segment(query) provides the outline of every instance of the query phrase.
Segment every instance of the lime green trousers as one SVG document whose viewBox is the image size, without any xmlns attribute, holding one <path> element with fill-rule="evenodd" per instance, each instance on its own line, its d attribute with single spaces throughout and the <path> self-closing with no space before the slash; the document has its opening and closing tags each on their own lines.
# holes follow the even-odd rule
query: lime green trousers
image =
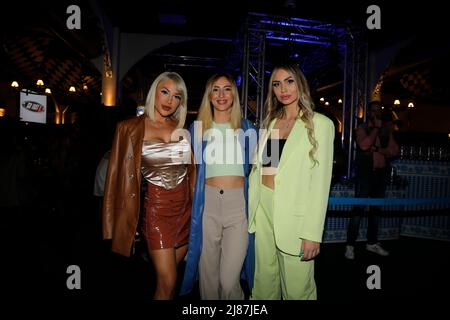
<svg viewBox="0 0 450 320">
<path fill-rule="evenodd" d="M 301 261 L 299 256 L 289 255 L 279 250 L 276 245 L 274 233 L 273 220 L 273 190 L 261 184 L 260 204 L 257 209 L 255 221 L 256 225 L 255 238 L 255 269 L 254 284 L 251 296 L 252 300 L 317 300 L 316 287 L 314 277 L 314 260 L 306 261 Z M 280 212 L 276 214 L 291 214 L 287 212 Z"/>
</svg>

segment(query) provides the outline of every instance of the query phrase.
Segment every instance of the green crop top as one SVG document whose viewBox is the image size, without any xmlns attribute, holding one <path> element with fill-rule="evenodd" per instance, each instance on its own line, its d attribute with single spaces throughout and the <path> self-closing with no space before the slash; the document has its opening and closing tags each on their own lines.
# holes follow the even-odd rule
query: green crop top
<svg viewBox="0 0 450 320">
<path fill-rule="evenodd" d="M 208 142 L 205 149 L 204 158 L 206 166 L 206 179 L 209 178 L 219 176 L 240 176 L 244 177 L 244 170 L 243 166 L 244 160 L 242 153 L 242 148 L 237 136 L 232 129 L 230 123 L 219 123 L 213 122 L 212 128 L 207 131 L 206 135 Z"/>
</svg>

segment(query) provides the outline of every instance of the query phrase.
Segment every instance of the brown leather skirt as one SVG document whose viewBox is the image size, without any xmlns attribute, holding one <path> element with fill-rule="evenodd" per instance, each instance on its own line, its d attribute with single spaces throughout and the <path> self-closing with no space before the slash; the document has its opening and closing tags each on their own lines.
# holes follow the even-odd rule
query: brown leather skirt
<svg viewBox="0 0 450 320">
<path fill-rule="evenodd" d="M 153 250 L 169 248 L 177 248 L 187 244 L 189 239 L 191 212 L 191 202 L 189 194 L 189 186 L 188 179 L 185 177 L 181 183 L 173 189 L 168 190 L 150 183 L 147 184 L 147 191 L 145 196 L 143 217 L 142 224 L 142 233 L 146 241 L 148 249 Z"/>
</svg>

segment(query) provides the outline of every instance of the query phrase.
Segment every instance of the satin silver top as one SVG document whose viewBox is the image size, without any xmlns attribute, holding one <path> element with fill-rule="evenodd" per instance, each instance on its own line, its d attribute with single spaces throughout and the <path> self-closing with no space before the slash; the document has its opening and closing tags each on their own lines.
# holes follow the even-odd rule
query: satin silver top
<svg viewBox="0 0 450 320">
<path fill-rule="evenodd" d="M 141 170 L 144 177 L 148 182 L 166 189 L 172 189 L 179 185 L 183 180 L 187 173 L 187 165 L 190 161 L 191 153 L 190 143 L 185 137 L 183 139 L 177 142 L 172 142 L 168 143 L 155 141 L 144 141 L 142 149 L 142 159 Z"/>
</svg>

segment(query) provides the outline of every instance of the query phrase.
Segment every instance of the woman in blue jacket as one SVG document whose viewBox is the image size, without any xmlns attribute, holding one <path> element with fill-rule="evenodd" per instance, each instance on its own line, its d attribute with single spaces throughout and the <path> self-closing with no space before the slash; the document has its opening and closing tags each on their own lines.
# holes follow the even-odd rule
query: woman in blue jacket
<svg viewBox="0 0 450 320">
<path fill-rule="evenodd" d="M 236 83 L 229 74 L 216 74 L 207 81 L 206 87 L 197 120 L 190 128 L 191 137 L 198 171 L 196 180 L 191 223 L 191 230 L 185 272 L 180 294 L 185 294 L 191 291 L 197 279 L 199 280 L 200 295 L 202 299 L 211 300 L 231 299 L 236 300 L 245 298 L 240 283 L 241 274 L 247 280 L 250 290 L 253 284 L 254 252 L 254 241 L 247 229 L 247 204 L 249 163 L 257 142 L 257 131 L 249 121 L 241 118 L 240 104 Z"/>
</svg>

